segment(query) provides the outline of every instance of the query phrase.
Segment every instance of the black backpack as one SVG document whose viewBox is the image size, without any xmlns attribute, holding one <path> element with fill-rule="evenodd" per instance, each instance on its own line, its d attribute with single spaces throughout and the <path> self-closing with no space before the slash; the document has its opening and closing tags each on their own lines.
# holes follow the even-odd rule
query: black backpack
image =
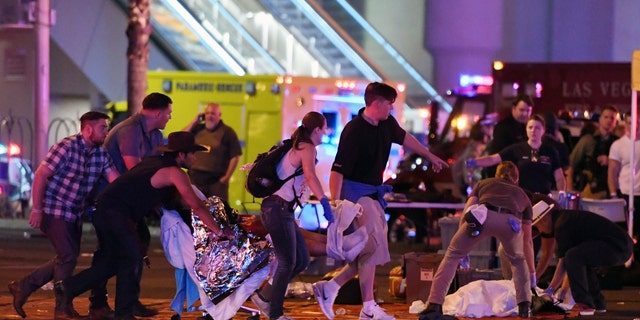
<svg viewBox="0 0 640 320">
<path fill-rule="evenodd" d="M 303 171 L 301 167 L 297 169 L 293 174 L 283 179 L 278 178 L 277 167 L 282 159 L 293 146 L 293 143 L 289 138 L 280 145 L 273 146 L 268 152 L 258 154 L 248 174 L 245 187 L 250 194 L 257 198 L 263 198 L 271 195 L 282 187 L 288 181 L 296 176 L 302 175 Z"/>
</svg>

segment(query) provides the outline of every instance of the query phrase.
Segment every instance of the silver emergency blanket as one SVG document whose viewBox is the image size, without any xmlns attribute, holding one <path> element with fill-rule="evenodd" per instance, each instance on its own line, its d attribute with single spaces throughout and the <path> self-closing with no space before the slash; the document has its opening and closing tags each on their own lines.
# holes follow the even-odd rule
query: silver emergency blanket
<svg viewBox="0 0 640 320">
<path fill-rule="evenodd" d="M 208 229 L 196 215 L 192 213 L 192 219 L 194 243 L 196 254 L 194 269 L 200 285 L 210 299 L 216 304 L 232 293 L 250 276 L 268 264 L 273 252 L 272 246 L 264 239 L 247 232 L 240 227 L 237 220 L 238 215 L 236 210 L 225 211 L 224 203 L 217 197 L 211 197 L 204 201 L 218 226 L 225 231 L 226 237 L 219 239 Z"/>
</svg>

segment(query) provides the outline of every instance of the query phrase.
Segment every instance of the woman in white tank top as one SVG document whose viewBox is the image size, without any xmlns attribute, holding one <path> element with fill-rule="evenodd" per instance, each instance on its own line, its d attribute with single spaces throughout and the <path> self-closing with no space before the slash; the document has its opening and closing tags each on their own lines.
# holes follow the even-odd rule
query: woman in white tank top
<svg viewBox="0 0 640 320">
<path fill-rule="evenodd" d="M 319 179 L 315 173 L 316 146 L 321 143 L 322 136 L 326 133 L 327 127 L 326 120 L 323 115 L 317 112 L 309 112 L 302 118 L 302 123 L 291 136 L 293 147 L 282 159 L 277 169 L 278 175 L 282 178 L 289 176 L 302 166 L 303 174 L 287 181 L 281 188 L 272 195 L 263 199 L 261 206 L 261 220 L 271 237 L 278 261 L 277 269 L 270 290 L 262 290 L 251 298 L 271 319 L 285 320 L 290 318 L 283 314 L 283 304 L 287 286 L 293 277 L 305 269 L 309 263 L 309 252 L 301 232 L 295 220 L 293 209 L 298 201 L 305 200 L 309 197 L 309 190 L 321 200 L 327 221 L 333 221 L 332 212 Z M 266 302 L 265 295 L 270 297 L 270 302 Z"/>
</svg>

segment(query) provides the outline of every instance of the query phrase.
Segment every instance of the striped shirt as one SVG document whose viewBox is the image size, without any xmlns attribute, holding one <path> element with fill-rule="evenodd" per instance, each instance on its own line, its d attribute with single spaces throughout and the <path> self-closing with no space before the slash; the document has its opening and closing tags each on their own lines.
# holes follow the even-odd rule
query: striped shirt
<svg viewBox="0 0 640 320">
<path fill-rule="evenodd" d="M 45 190 L 43 213 L 57 217 L 61 217 L 70 222 L 76 222 L 82 216 L 85 205 L 85 198 L 95 185 L 101 175 L 105 175 L 113 169 L 113 163 L 105 148 L 101 146 L 88 147 L 81 134 L 77 134 L 63 139 L 52 146 L 42 164 L 51 170 L 54 174 L 48 179 Z"/>
</svg>

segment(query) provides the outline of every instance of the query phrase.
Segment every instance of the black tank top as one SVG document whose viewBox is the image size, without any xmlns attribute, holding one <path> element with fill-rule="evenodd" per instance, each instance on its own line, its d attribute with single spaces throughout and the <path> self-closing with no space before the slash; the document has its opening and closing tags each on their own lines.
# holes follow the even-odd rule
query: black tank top
<svg viewBox="0 0 640 320">
<path fill-rule="evenodd" d="M 156 188 L 151 185 L 151 177 L 159 170 L 166 167 L 178 166 L 175 158 L 160 156 L 145 157 L 138 165 L 123 174 L 105 188 L 98 198 L 97 206 L 107 209 L 115 209 L 122 210 L 135 221 L 139 221 L 150 210 L 161 203 L 168 195 L 176 190 L 174 186 L 160 188 Z"/>
</svg>

